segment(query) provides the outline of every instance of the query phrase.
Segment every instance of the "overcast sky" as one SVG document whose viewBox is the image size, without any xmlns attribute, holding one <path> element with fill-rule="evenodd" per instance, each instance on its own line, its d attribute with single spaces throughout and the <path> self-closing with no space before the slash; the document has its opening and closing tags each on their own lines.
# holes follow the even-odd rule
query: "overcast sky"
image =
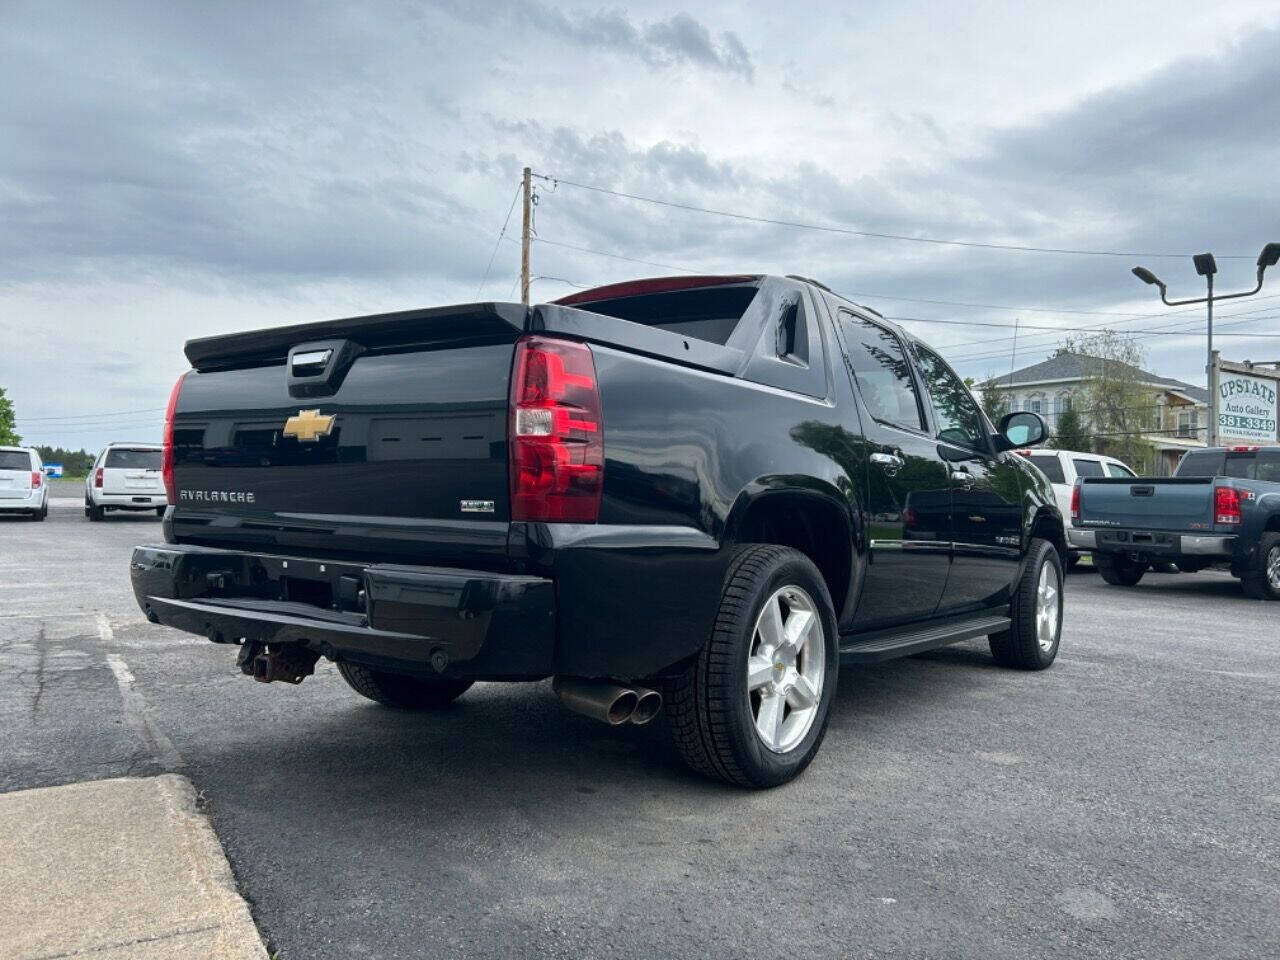
<svg viewBox="0 0 1280 960">
<path fill-rule="evenodd" d="M 1144 336 L 1148 368 L 1203 384 L 1203 313 L 1133 319 L 1166 310 L 1128 271 L 1145 262 L 1184 297 L 1203 292 L 1189 259 L 1151 256 L 1217 252 L 1221 289 L 1251 287 L 1257 251 L 1280 232 L 1280 5 L 1274 2 L 854 3 L 557 4 L 554 0 L 366 3 L 46 3 L 0 3 L 0 383 L 12 397 L 27 441 L 95 448 L 112 439 L 154 439 L 186 338 L 218 332 L 457 301 L 516 298 L 518 212 L 481 283 L 524 165 L 561 179 L 698 206 L 872 232 L 996 244 L 1141 253 L 1141 258 L 1031 253 L 848 236 L 740 221 L 613 198 L 563 184 L 539 188 L 534 299 L 552 299 L 579 286 L 684 270 L 795 273 L 813 276 L 895 318 L 942 349 L 963 374 L 982 376 L 1043 359 L 1059 337 L 1034 326 L 1188 329 L 1187 336 Z M 1280 269 L 1264 299 L 1221 305 L 1222 333 L 1280 334 Z M 1280 359 L 1280 339 L 1234 336 L 1218 342 L 1232 359 Z M 1025 324 L 1011 356 L 1012 322 Z"/>
</svg>

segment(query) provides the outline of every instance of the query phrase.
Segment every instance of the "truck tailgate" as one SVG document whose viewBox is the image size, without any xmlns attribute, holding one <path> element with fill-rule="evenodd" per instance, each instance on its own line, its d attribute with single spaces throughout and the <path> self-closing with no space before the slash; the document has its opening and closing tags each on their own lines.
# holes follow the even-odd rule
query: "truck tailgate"
<svg viewBox="0 0 1280 960">
<path fill-rule="evenodd" d="M 1078 527 L 1118 527 L 1148 530 L 1182 530 L 1211 529 L 1213 522 L 1213 477 L 1199 478 L 1140 478 L 1136 480 L 1117 478 L 1086 478 L 1081 481 Z"/>
<path fill-rule="evenodd" d="M 219 546 L 295 547 L 322 556 L 411 557 L 420 562 L 479 562 L 479 557 L 504 557 L 509 505 L 507 466 L 507 409 L 513 351 L 526 319 L 522 307 L 484 304 L 292 327 L 192 342 L 187 351 L 196 368 L 183 381 L 174 416 L 175 535 L 181 540 Z M 339 368 L 310 377 L 298 358 L 326 357 L 325 350 L 335 350 Z"/>
</svg>

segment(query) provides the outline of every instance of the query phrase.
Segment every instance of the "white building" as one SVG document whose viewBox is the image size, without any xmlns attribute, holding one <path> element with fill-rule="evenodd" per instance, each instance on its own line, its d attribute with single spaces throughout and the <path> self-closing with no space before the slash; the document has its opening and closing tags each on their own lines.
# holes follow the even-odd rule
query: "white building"
<svg viewBox="0 0 1280 960">
<path fill-rule="evenodd" d="M 1166 475 L 1171 472 L 1186 450 L 1204 445 L 1207 431 L 1207 390 L 1115 361 L 1108 363 L 1121 368 L 1149 392 L 1137 414 L 1146 431 L 1140 438 L 1156 450 L 1155 462 L 1131 464 L 1138 471 Z M 1040 363 L 989 380 L 1005 400 L 1005 409 L 1040 413 L 1052 431 L 1063 412 L 1075 405 L 1087 430 L 1090 417 L 1080 407 L 1087 381 L 1098 376 L 1105 361 L 1080 354 L 1061 352 Z"/>
</svg>

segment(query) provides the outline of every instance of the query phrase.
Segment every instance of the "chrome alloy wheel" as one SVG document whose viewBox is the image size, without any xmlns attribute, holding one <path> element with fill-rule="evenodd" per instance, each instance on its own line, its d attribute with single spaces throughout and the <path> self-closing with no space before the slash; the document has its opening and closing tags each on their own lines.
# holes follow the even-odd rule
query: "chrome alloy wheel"
<svg viewBox="0 0 1280 960">
<path fill-rule="evenodd" d="M 798 586 L 788 585 L 776 590 L 765 603 L 756 622 L 746 666 L 748 695 L 756 733 L 767 748 L 775 753 L 785 753 L 796 747 L 807 735 L 817 715 L 822 693 L 826 662 L 825 637 L 817 606 L 807 592 Z"/>
<path fill-rule="evenodd" d="M 1268 581 L 1273 590 L 1280 590 L 1280 545 L 1272 547 L 1268 552 L 1266 559 L 1266 573 Z"/>
<path fill-rule="evenodd" d="M 1040 649 L 1046 653 L 1050 652 L 1057 637 L 1060 614 L 1060 586 L 1054 566 L 1046 561 L 1042 567 L 1037 589 L 1036 612 L 1036 636 Z"/>
</svg>

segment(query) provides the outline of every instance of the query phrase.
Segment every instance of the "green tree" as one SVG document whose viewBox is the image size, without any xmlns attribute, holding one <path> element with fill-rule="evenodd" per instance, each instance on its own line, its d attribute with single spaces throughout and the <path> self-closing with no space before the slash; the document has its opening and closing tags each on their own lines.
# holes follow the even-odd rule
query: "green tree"
<svg viewBox="0 0 1280 960">
<path fill-rule="evenodd" d="M 1009 411 L 1008 397 L 1000 390 L 997 378 L 989 375 L 979 386 L 978 398 L 984 412 L 993 424 L 997 424 L 1001 417 Z"/>
<path fill-rule="evenodd" d="M 5 389 L 0 387 L 0 445 L 16 446 L 21 444 L 21 436 L 17 433 L 14 409 L 11 401 L 7 398 Z"/>
<path fill-rule="evenodd" d="M 1084 377 L 1079 406 L 1095 451 L 1116 457 L 1127 463 L 1140 462 L 1150 451 L 1150 444 L 1142 438 L 1151 416 L 1142 416 L 1151 406 L 1150 390 L 1143 382 L 1147 376 L 1141 368 L 1144 357 L 1142 348 L 1134 339 L 1122 336 L 1111 330 L 1103 330 L 1096 333 L 1068 336 L 1061 341 L 1057 353 L 1073 353 L 1081 357 L 1081 371 Z"/>
<path fill-rule="evenodd" d="M 1060 413 L 1056 421 L 1056 428 L 1051 444 L 1057 449 L 1084 452 L 1091 451 L 1093 441 L 1080 416 L 1073 405 Z"/>
</svg>

